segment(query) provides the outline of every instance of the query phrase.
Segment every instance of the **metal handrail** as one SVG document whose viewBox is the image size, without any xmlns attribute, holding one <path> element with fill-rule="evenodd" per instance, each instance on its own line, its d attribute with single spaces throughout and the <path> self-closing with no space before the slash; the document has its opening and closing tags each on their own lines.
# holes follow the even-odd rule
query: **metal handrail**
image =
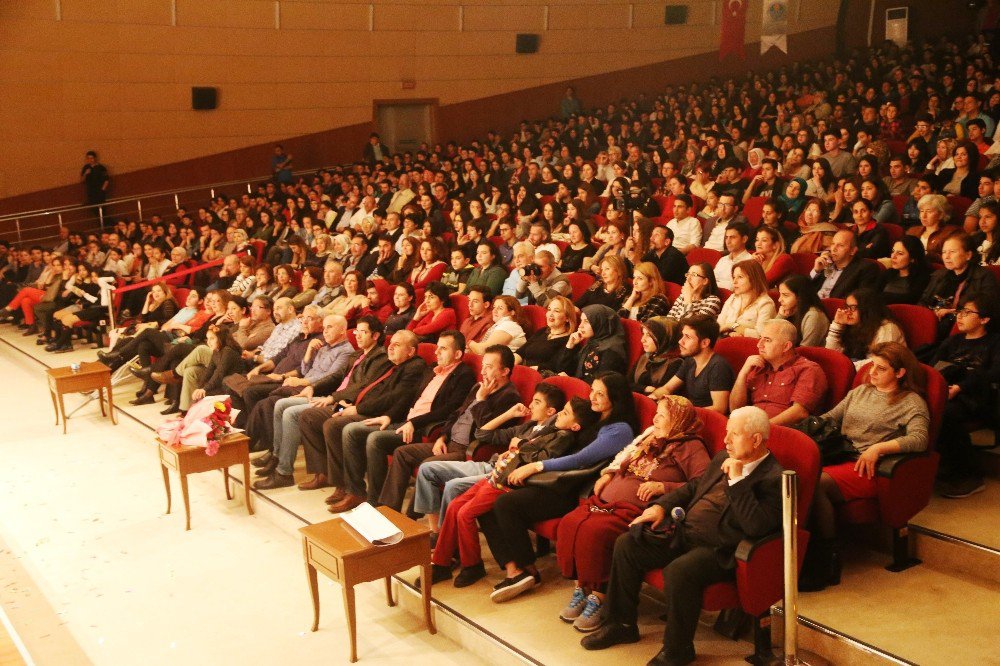
<svg viewBox="0 0 1000 666">
<path fill-rule="evenodd" d="M 107 200 L 100 205 L 111 205 L 138 201 L 142 199 L 162 196 L 177 195 L 204 189 L 219 189 L 236 185 L 250 185 L 257 182 L 269 181 L 272 176 L 262 176 L 246 179 L 242 179 L 219 183 L 213 183 L 178 189 L 173 189 L 155 192 L 150 192 Z M 17 219 L 92 209 L 96 206 L 92 204 L 75 204 L 57 207 L 24 211 L 4 215 L 0 215 L 0 223 Z M 316 167 L 316 168 L 293 172 L 294 176 L 313 174 L 326 167 Z"/>
<path fill-rule="evenodd" d="M 42 242 L 58 237 L 58 230 L 64 226 L 62 215 L 82 211 L 96 211 L 96 216 L 73 220 L 77 223 L 94 222 L 98 225 L 82 230 L 86 233 L 105 229 L 105 209 L 126 204 L 135 204 L 139 222 L 143 219 L 143 200 L 173 196 L 175 209 L 180 206 L 180 196 L 187 194 L 208 190 L 210 198 L 214 198 L 217 190 L 237 186 L 246 187 L 248 193 L 253 194 L 253 184 L 270 181 L 270 175 L 251 178 L 140 194 L 108 200 L 98 205 L 82 205 L 78 204 L 0 215 L 0 237 L 16 237 L 16 242 L 19 246 L 25 241 L 22 232 L 33 231 L 30 242 Z M 58 221 L 54 224 L 34 224 L 22 229 L 22 222 L 29 220 L 39 221 L 54 215 Z M 313 175 L 323 166 L 293 172 L 293 176 Z M 170 210 L 161 206 L 147 207 L 145 212 Z M 36 233 L 52 229 L 56 232 L 47 235 Z M 12 228 L 7 227 L 10 222 L 14 223 Z"/>
</svg>

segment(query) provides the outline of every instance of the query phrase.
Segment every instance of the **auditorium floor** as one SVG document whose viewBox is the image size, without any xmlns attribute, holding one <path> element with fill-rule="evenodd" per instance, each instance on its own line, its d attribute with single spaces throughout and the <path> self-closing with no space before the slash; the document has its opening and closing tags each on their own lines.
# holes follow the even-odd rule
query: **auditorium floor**
<svg viewBox="0 0 1000 666">
<path fill-rule="evenodd" d="M 0 601 L 37 664 L 134 663 L 139 653 L 144 663 L 274 663 L 302 658 L 347 663 L 341 595 L 335 584 L 323 583 L 321 629 L 309 634 L 310 609 L 296 527 L 328 519 L 320 491 L 278 490 L 253 498 L 260 515 L 248 517 L 240 500 L 226 501 L 217 473 L 192 477 L 192 530 L 184 533 L 182 513 L 164 514 L 164 495 L 149 426 L 162 423 L 161 405 L 127 406 L 138 382 L 128 381 L 115 389 L 116 402 L 130 416 L 113 428 L 92 403 L 70 418 L 68 436 L 54 427 L 42 366 L 0 342 L 0 404 L 8 405 L 8 432 L 0 444 Z M 895 575 L 883 571 L 888 555 L 858 548 L 847 552 L 844 582 L 826 593 L 801 596 L 800 613 L 817 623 L 919 664 L 987 663 L 992 653 L 981 621 L 995 614 L 998 585 L 926 566 Z M 540 560 L 546 584 L 522 598 L 503 605 L 491 604 L 487 592 L 499 573 L 488 557 L 490 577 L 462 591 L 445 582 L 433 588 L 436 601 L 529 656 L 535 663 L 644 663 L 658 650 L 662 610 L 649 599 L 641 615 L 643 641 L 608 653 L 589 653 L 578 648 L 579 634 L 556 617 L 571 592 L 551 557 Z M 359 654 L 365 663 L 403 663 L 417 655 L 443 664 L 488 661 L 483 652 L 427 633 L 417 615 L 386 607 L 380 585 L 359 586 Z M 958 502 L 935 499 L 917 523 L 981 543 L 1000 545 L 996 520 L 984 520 L 982 511 L 996 512 L 999 487 L 994 480 L 987 492 Z M 698 632 L 699 663 L 738 664 L 750 650 L 748 642 L 732 643 L 703 626 Z M 95 358 L 90 347 L 63 356 L 40 354 L 4 328 L 0 336 L 52 366 Z M 874 658 L 834 663 L 886 663 Z M 264 512 L 269 500 L 284 507 Z M 68 396 L 70 410 L 81 398 Z M 304 474 L 300 455 L 296 476 Z"/>
<path fill-rule="evenodd" d="M 223 664 L 348 663 L 341 592 L 332 582 L 321 583 L 321 631 L 310 634 L 311 609 L 299 541 L 281 527 L 260 516 L 248 517 L 241 500 L 225 501 L 220 474 L 191 476 L 192 531 L 185 532 L 176 479 L 174 513 L 165 516 L 164 490 L 150 430 L 126 417 L 114 428 L 92 404 L 70 419 L 68 436 L 53 426 L 53 413 L 41 366 L 4 347 L 0 352 L 0 396 L 6 427 L 0 451 L 0 602 L 36 664 L 66 666 L 78 664 Z M 359 654 L 366 664 L 404 664 L 432 655 L 438 665 L 484 663 L 444 637 L 429 635 L 416 615 L 385 605 L 383 588 L 375 583 L 358 586 Z M 68 405 L 80 398 L 67 396 Z"/>
</svg>

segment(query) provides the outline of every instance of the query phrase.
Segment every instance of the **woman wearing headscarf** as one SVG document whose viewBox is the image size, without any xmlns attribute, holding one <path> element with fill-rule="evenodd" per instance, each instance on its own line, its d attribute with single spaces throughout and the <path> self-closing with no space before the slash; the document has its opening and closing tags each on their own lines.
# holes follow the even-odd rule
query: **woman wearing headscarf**
<svg viewBox="0 0 1000 666">
<path fill-rule="evenodd" d="M 558 366 L 561 372 L 578 378 L 590 383 L 599 372 L 612 371 L 624 374 L 627 369 L 627 353 L 625 345 L 625 333 L 617 313 L 609 307 L 602 305 L 591 305 L 583 308 L 578 328 L 568 339 L 564 348 L 561 352 Z"/>
<path fill-rule="evenodd" d="M 635 392 L 648 395 L 673 377 L 683 360 L 679 356 L 678 342 L 682 329 L 678 320 L 667 317 L 653 317 L 643 322 L 641 343 L 644 351 L 627 375 L 631 389 Z"/>
<path fill-rule="evenodd" d="M 581 632 L 595 631 L 602 623 L 606 613 L 600 613 L 605 597 L 615 540 L 628 529 L 630 523 L 650 501 L 677 488 L 704 473 L 711 459 L 700 436 L 702 424 L 693 405 L 686 397 L 666 396 L 658 402 L 653 424 L 617 455 L 612 463 L 605 468 L 595 485 L 593 495 L 580 501 L 580 505 L 561 520 L 557 534 L 557 558 L 563 577 L 576 579 L 576 586 L 570 601 L 559 615 Z"/>
<path fill-rule="evenodd" d="M 808 200 L 806 193 L 808 185 L 807 180 L 800 178 L 792 178 L 785 186 L 784 191 L 776 198 L 786 206 L 788 217 L 796 218 L 800 215 Z"/>
</svg>

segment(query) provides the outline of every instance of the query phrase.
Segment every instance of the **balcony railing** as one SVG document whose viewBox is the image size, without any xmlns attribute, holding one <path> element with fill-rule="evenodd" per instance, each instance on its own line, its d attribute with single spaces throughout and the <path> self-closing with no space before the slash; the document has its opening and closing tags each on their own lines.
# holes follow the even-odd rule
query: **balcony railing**
<svg viewBox="0 0 1000 666">
<path fill-rule="evenodd" d="M 271 181 L 270 175 L 253 178 L 217 183 L 110 199 L 99 206 L 85 205 L 71 205 L 19 212 L 0 216 L 0 239 L 16 245 L 33 244 L 45 245 L 57 239 L 61 227 L 68 226 L 75 232 L 86 234 L 112 227 L 121 219 L 139 221 L 147 220 L 154 215 L 166 216 L 172 214 L 180 207 L 189 209 L 207 206 L 217 195 L 240 197 L 244 192 L 253 195 L 258 185 Z M 312 176 L 319 168 L 292 172 L 296 176 Z"/>
</svg>

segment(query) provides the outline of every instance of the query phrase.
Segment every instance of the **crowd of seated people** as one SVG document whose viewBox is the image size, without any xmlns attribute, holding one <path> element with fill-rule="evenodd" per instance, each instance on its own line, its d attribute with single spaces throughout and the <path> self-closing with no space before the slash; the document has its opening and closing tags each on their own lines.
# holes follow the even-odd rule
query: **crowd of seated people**
<svg viewBox="0 0 1000 666">
<path fill-rule="evenodd" d="M 563 538 L 612 541 L 629 521 L 662 521 L 662 508 L 642 508 L 657 497 L 683 503 L 710 468 L 736 484 L 765 453 L 768 428 L 818 416 L 833 422 L 854 447 L 844 462 L 825 468 L 814 512 L 813 588 L 837 582 L 836 505 L 873 494 L 873 471 L 880 455 L 942 448 L 941 494 L 962 498 L 984 487 L 966 432 L 1000 382 L 991 326 L 998 290 L 1000 190 L 999 96 L 987 57 L 944 41 L 903 47 L 885 45 L 861 57 L 664 89 L 658 96 L 520 125 L 515 133 L 391 154 L 257 187 L 257 191 L 138 223 L 127 220 L 85 238 L 63 229 L 56 249 L 0 247 L 0 320 L 18 324 L 50 351 L 72 350 L 72 332 L 116 301 L 107 280 L 118 279 L 124 323 L 99 358 L 144 380 L 133 404 L 149 404 L 165 385 L 167 414 L 182 413 L 204 395 L 229 394 L 257 451 L 258 490 L 292 486 L 295 452 L 303 445 L 308 475 L 300 490 L 328 489 L 330 512 L 340 513 L 367 501 L 401 509 L 412 474 L 418 477 L 412 510 L 427 515 L 442 548 L 435 556 L 435 581 L 450 577 L 452 554 L 462 562 L 458 582 L 469 586 L 485 575 L 476 532 L 477 519 L 504 574 L 491 597 L 505 602 L 540 583 L 527 531 L 532 523 L 572 512 L 578 495 L 528 483 L 533 474 L 606 465 L 588 505 L 608 512 L 596 534 L 571 518 Z M 619 540 L 605 561 L 581 563 L 570 546 L 560 550 L 560 566 L 578 585 L 561 617 L 587 632 L 605 627 L 586 648 L 632 639 L 635 582 L 618 568 L 650 557 Z M 819 413 L 828 386 L 816 363 L 798 350 L 818 346 L 870 368 L 870 379 L 824 415 Z M 734 464 L 695 452 L 700 429 L 693 408 L 733 414 Z M 940 369 L 949 387 L 946 435 L 930 443 L 927 410 L 915 355 Z M 542 388 L 525 397 L 512 377 L 581 379 L 590 386 L 589 402 Z M 931 345 L 909 350 L 903 305 L 924 307 L 938 319 Z M 727 338 L 751 339 L 758 352 L 736 368 L 715 348 Z M 660 402 L 652 429 L 639 434 L 631 391 Z M 496 460 L 476 458 L 481 442 L 500 445 Z M 684 637 L 689 618 L 681 612 L 674 630 Z M 750 534 L 765 525 L 735 525 Z M 198 264 L 206 270 L 170 276 Z"/>
</svg>

